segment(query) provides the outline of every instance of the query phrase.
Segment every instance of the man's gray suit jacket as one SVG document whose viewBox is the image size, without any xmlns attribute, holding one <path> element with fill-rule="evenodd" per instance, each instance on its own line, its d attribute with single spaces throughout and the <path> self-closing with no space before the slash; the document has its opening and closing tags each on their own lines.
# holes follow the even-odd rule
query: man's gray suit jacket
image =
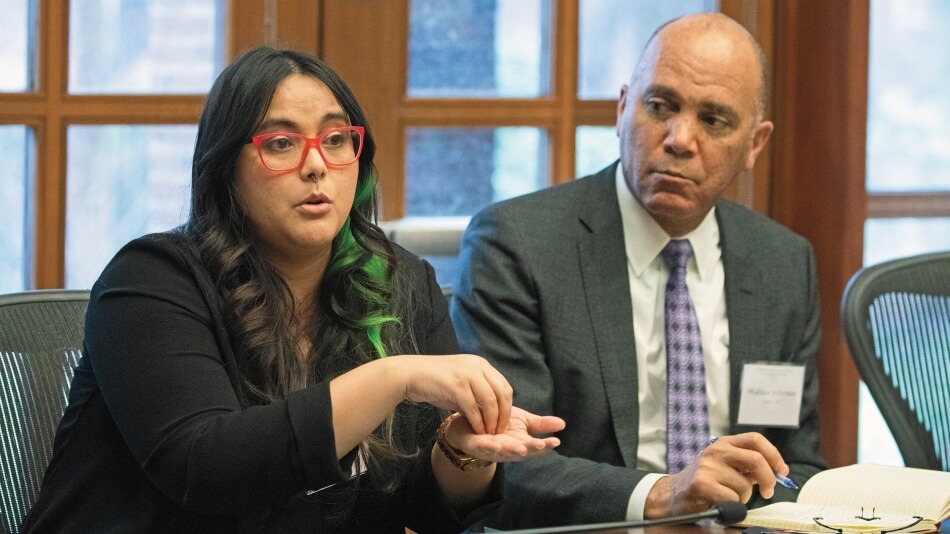
<svg viewBox="0 0 950 534">
<path fill-rule="evenodd" d="M 594 175 L 487 207 L 475 216 L 465 232 L 450 312 L 463 352 L 483 355 L 505 375 L 513 387 L 515 404 L 533 413 L 558 415 L 566 420 L 566 429 L 558 434 L 563 444 L 551 454 L 524 462 L 506 464 L 506 501 L 489 526 L 511 528 L 624 520 L 630 494 L 646 472 L 636 469 L 639 421 L 637 363 L 632 326 L 632 309 L 621 219 L 616 192 L 616 163 Z M 819 306 L 813 250 L 805 239 L 765 217 L 724 199 L 717 204 L 730 334 L 730 433 L 759 431 L 778 447 L 799 486 L 825 465 L 818 452 L 818 436 L 816 354 L 819 342 Z M 744 362 L 789 362 L 807 366 L 799 429 L 737 426 L 740 375 Z M 777 486 L 777 500 L 795 500 L 794 492 Z"/>
</svg>

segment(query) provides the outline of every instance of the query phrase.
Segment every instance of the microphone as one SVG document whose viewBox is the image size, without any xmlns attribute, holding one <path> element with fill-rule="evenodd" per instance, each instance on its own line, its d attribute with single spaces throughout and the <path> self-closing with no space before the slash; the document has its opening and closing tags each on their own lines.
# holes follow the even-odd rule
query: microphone
<svg viewBox="0 0 950 534">
<path fill-rule="evenodd" d="M 642 528 L 654 526 L 683 524 L 711 518 L 722 524 L 729 525 L 740 522 L 746 517 L 747 511 L 745 505 L 735 502 L 724 501 L 715 503 L 710 509 L 702 512 L 672 516 L 657 519 L 614 522 L 539 528 L 516 530 L 505 530 L 506 534 L 555 534 L 603 531 L 614 529 Z"/>
</svg>

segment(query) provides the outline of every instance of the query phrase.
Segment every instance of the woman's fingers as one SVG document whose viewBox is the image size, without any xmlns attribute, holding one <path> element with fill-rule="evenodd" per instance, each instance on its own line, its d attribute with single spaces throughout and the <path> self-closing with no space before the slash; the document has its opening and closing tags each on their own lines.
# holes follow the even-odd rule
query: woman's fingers
<svg viewBox="0 0 950 534">
<path fill-rule="evenodd" d="M 457 408 L 467 419 L 476 434 L 493 434 L 497 432 L 498 425 L 500 400 L 490 379 L 489 371 L 494 371 L 486 364 L 475 360 L 461 383 L 457 394 L 459 398 Z"/>
<path fill-rule="evenodd" d="M 463 448 L 468 454 L 478 458 L 499 462 L 520 461 L 530 457 L 548 453 L 560 444 L 560 440 L 556 437 L 536 438 L 530 437 L 514 436 L 508 433 L 500 434 L 474 434 L 462 440 L 465 444 Z"/>
<path fill-rule="evenodd" d="M 536 434 L 543 434 L 561 431 L 565 428 L 566 423 L 562 418 L 554 416 L 538 416 L 532 415 L 527 420 L 527 432 L 533 435 Z"/>
<path fill-rule="evenodd" d="M 482 357 L 471 355 L 434 356 L 399 356 L 406 367 L 407 384 L 405 397 L 416 402 L 426 402 L 441 408 L 460 412 L 465 416 L 475 433 L 482 434 L 495 434 L 504 431 L 508 426 L 511 415 L 512 389 L 507 380 Z"/>
<path fill-rule="evenodd" d="M 512 410 L 513 390 L 506 378 L 486 361 L 488 368 L 486 374 L 486 379 L 493 391 L 497 410 L 494 428 L 488 431 L 491 435 L 503 432 L 508 428 Z"/>
</svg>

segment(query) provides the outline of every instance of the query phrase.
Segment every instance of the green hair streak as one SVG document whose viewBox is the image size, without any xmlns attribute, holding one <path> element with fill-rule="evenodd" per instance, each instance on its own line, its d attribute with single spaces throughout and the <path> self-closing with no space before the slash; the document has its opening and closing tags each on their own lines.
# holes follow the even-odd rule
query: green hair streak
<svg viewBox="0 0 950 534">
<path fill-rule="evenodd" d="M 350 283 L 367 305 L 367 314 L 358 320 L 358 324 L 365 329 L 367 337 L 379 358 L 387 357 L 387 353 L 382 341 L 381 333 L 383 326 L 389 323 L 399 323 L 399 318 L 388 314 L 389 304 L 381 292 L 388 283 L 388 266 L 382 257 L 374 254 L 359 269 L 365 276 L 351 276 Z M 332 273 L 355 264 L 360 260 L 364 251 L 359 245 L 352 232 L 349 216 L 335 238 L 334 254 L 327 272 Z M 372 175 L 358 185 L 354 198 L 354 209 L 358 209 L 368 202 L 372 201 L 376 182 L 376 175 Z"/>
</svg>

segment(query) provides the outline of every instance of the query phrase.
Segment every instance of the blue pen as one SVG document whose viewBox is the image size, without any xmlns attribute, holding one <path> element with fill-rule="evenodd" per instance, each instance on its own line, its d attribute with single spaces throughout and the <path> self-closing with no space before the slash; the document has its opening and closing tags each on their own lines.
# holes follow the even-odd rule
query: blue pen
<svg viewBox="0 0 950 534">
<path fill-rule="evenodd" d="M 775 471 L 774 474 L 778 483 L 787 488 L 794 489 L 800 489 L 793 480 Z"/>
<path fill-rule="evenodd" d="M 774 476 L 775 476 L 778 483 L 787 488 L 792 489 L 800 489 L 793 480 L 777 472 L 773 472 Z M 715 443 L 718 438 L 714 437 L 710 439 L 710 444 Z"/>
</svg>

